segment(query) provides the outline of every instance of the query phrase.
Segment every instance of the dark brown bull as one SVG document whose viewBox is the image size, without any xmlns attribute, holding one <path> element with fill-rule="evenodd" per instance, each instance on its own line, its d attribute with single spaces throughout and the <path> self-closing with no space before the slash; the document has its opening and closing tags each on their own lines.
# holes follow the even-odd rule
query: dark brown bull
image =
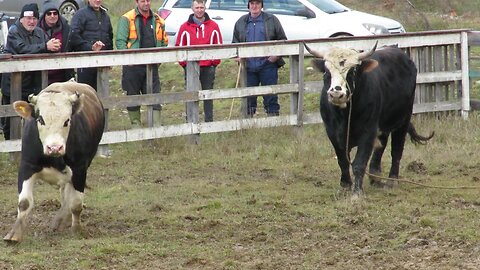
<svg viewBox="0 0 480 270">
<path fill-rule="evenodd" d="M 381 160 L 390 135 L 391 135 L 391 149 L 392 163 L 390 168 L 389 177 L 398 179 L 400 162 L 403 153 L 406 134 L 410 135 L 411 140 L 417 143 L 424 143 L 433 137 L 433 132 L 429 137 L 424 137 L 417 134 L 411 120 L 415 92 L 417 71 L 415 65 L 402 50 L 392 47 L 386 47 L 376 51 L 376 45 L 369 51 L 361 53 L 350 49 L 334 48 L 325 53 L 314 51 L 305 45 L 308 51 L 319 59 L 314 60 L 314 64 L 324 73 L 324 87 L 321 93 L 320 111 L 327 134 L 335 150 L 341 172 L 340 186 L 351 188 L 352 182 L 349 170 L 350 164 L 349 155 L 352 148 L 357 146 L 357 151 L 352 163 L 352 168 L 355 179 L 353 187 L 353 191 L 355 198 L 363 192 L 363 179 L 368 161 L 371 157 L 369 170 L 372 175 L 379 175 L 381 171 Z M 371 183 L 377 183 L 373 177 Z"/>
</svg>

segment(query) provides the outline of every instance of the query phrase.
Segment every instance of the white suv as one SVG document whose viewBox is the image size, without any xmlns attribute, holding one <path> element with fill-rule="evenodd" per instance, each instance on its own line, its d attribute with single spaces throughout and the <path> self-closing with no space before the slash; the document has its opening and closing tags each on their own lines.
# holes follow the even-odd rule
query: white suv
<svg viewBox="0 0 480 270">
<path fill-rule="evenodd" d="M 366 13 L 353 10 L 333 0 L 264 0 L 264 11 L 275 14 L 279 19 L 289 40 L 333 37 L 342 36 L 363 36 L 375 34 L 404 33 L 405 29 L 400 23 L 394 20 Z M 216 21 L 220 28 L 225 43 L 231 43 L 234 26 L 239 17 L 248 12 L 247 4 L 249 0 L 206 0 L 206 8 L 210 18 Z M 186 21 L 192 12 L 191 7 L 192 0 L 166 0 L 157 12 L 165 21 L 167 34 L 169 38 L 169 45 L 173 46 L 175 42 L 175 35 L 182 23 Z"/>
</svg>

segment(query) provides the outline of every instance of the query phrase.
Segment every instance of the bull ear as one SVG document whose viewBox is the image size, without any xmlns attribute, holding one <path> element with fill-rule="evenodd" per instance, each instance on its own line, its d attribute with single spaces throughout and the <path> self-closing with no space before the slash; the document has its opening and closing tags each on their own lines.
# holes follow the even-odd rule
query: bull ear
<svg viewBox="0 0 480 270">
<path fill-rule="evenodd" d="M 13 104 L 14 109 L 16 113 L 20 116 L 25 119 L 31 118 L 33 114 L 33 109 L 32 105 L 24 101 L 15 101 Z"/>
<path fill-rule="evenodd" d="M 28 101 L 34 105 L 37 103 L 37 99 L 38 97 L 33 94 L 30 94 L 28 97 Z"/>
<path fill-rule="evenodd" d="M 313 58 L 315 59 L 311 59 L 313 60 L 311 61 L 315 69 L 316 69 L 323 73 L 325 72 L 325 61 L 321 59 L 317 58 Z"/>
<path fill-rule="evenodd" d="M 367 73 L 372 71 L 373 70 L 378 67 L 378 61 L 371 59 L 366 60 L 362 61 L 361 68 L 362 71 Z"/>
</svg>

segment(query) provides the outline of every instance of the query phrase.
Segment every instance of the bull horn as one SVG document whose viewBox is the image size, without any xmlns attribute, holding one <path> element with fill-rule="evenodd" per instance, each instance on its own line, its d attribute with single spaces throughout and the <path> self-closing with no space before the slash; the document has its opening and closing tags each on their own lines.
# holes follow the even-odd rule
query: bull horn
<svg viewBox="0 0 480 270">
<path fill-rule="evenodd" d="M 30 94 L 28 97 L 28 101 L 33 104 L 35 105 L 37 101 L 37 99 L 38 97 L 33 94 Z"/>
<path fill-rule="evenodd" d="M 371 56 L 375 51 L 378 44 L 378 39 L 373 47 L 370 51 L 366 51 L 359 54 L 358 59 L 360 61 L 361 61 Z"/>
<path fill-rule="evenodd" d="M 324 56 L 321 52 L 313 50 L 308 46 L 307 45 L 306 43 L 303 43 L 308 52 L 314 56 L 318 58 L 323 59 L 324 57 Z"/>
<path fill-rule="evenodd" d="M 75 93 L 69 96 L 69 99 L 72 104 L 76 102 L 79 99 L 80 95 L 76 90 Z"/>
</svg>

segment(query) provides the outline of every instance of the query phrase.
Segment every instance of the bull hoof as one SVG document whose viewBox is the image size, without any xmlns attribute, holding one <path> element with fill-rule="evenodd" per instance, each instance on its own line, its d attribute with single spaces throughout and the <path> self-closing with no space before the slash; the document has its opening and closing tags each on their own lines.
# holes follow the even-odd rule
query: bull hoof
<svg viewBox="0 0 480 270">
<path fill-rule="evenodd" d="M 6 242 L 11 244 L 15 244 L 20 242 L 22 241 L 22 237 L 18 235 L 13 231 L 11 231 L 2 239 Z"/>
</svg>

